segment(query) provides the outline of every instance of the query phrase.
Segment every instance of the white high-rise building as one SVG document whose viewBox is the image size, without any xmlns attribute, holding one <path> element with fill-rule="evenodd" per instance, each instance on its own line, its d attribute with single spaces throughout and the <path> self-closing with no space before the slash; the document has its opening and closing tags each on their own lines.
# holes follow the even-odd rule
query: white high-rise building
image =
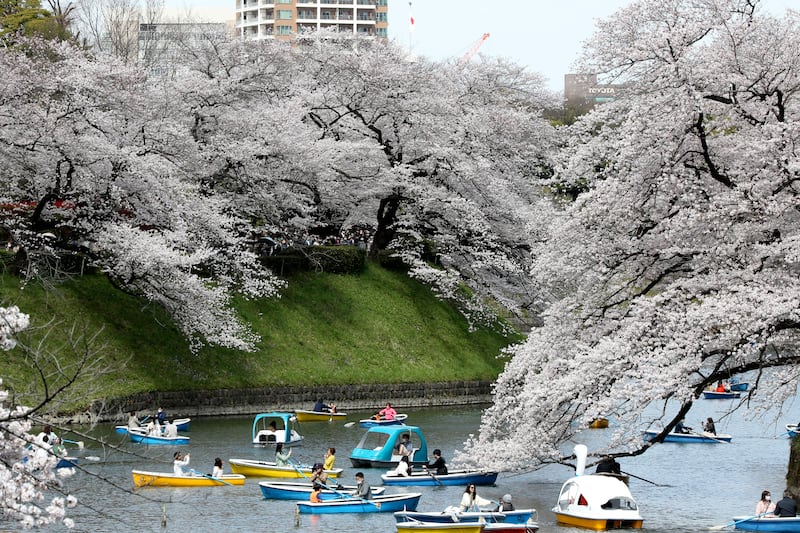
<svg viewBox="0 0 800 533">
<path fill-rule="evenodd" d="M 388 0 L 236 0 L 235 25 L 237 36 L 246 39 L 261 39 L 274 38 L 287 40 L 302 34 L 322 30 L 331 30 L 351 34 L 387 38 L 388 18 Z"/>
</svg>

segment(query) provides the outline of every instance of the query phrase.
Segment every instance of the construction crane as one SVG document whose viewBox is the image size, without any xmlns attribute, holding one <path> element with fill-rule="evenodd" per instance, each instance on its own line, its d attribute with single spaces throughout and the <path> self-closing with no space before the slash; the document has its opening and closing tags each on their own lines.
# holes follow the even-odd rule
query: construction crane
<svg viewBox="0 0 800 533">
<path fill-rule="evenodd" d="M 470 61 L 470 60 L 479 49 L 485 41 L 489 38 L 490 34 L 487 32 L 482 35 L 470 48 L 464 55 L 459 62 L 460 65 L 463 65 Z"/>
</svg>

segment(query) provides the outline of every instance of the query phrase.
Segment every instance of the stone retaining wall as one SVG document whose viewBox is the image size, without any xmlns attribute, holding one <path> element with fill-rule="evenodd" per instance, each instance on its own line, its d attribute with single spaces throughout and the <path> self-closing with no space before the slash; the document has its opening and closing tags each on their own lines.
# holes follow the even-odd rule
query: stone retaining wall
<svg viewBox="0 0 800 533">
<path fill-rule="evenodd" d="M 356 384 L 337 386 L 279 386 L 263 388 L 142 393 L 111 401 L 106 404 L 95 403 L 91 412 L 84 415 L 98 421 L 127 421 L 127 413 L 134 411 L 141 415 L 153 413 L 159 406 L 163 407 L 171 418 L 253 414 L 276 410 L 311 409 L 317 399 L 336 403 L 340 411 L 357 410 L 377 410 L 389 402 L 398 408 L 452 405 L 484 404 L 491 402 L 491 381 L 458 381 L 456 382 L 384 384 Z"/>
</svg>

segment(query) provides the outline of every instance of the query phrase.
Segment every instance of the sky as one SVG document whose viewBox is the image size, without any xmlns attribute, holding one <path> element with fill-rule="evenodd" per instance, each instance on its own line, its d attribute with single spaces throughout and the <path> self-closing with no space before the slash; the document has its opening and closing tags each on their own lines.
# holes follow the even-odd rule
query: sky
<svg viewBox="0 0 800 533">
<path fill-rule="evenodd" d="M 571 72 L 571 66 L 578 56 L 583 42 L 593 34 L 596 20 L 608 17 L 632 0 L 507 0 L 490 2 L 483 0 L 389 0 L 389 38 L 417 55 L 437 60 L 463 57 L 480 39 L 485 32 L 491 34 L 482 44 L 473 60 L 479 60 L 481 54 L 508 58 L 548 78 L 547 87 L 557 92 L 562 92 L 564 75 Z M 235 0 L 166 0 L 168 9 L 183 10 L 190 9 L 193 18 L 208 17 L 209 22 L 233 19 Z M 800 0 L 763 0 L 763 5 L 772 13 L 781 14 L 790 7 L 800 10 Z M 411 15 L 415 20 L 414 31 L 409 32 Z"/>
</svg>

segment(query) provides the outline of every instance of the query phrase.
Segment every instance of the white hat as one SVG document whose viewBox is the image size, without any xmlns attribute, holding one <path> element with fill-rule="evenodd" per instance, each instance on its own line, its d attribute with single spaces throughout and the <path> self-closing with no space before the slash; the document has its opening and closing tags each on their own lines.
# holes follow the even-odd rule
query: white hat
<svg viewBox="0 0 800 533">
<path fill-rule="evenodd" d="M 506 503 L 510 503 L 512 502 L 512 498 L 510 494 L 506 494 L 502 497 L 502 501 Z"/>
</svg>

